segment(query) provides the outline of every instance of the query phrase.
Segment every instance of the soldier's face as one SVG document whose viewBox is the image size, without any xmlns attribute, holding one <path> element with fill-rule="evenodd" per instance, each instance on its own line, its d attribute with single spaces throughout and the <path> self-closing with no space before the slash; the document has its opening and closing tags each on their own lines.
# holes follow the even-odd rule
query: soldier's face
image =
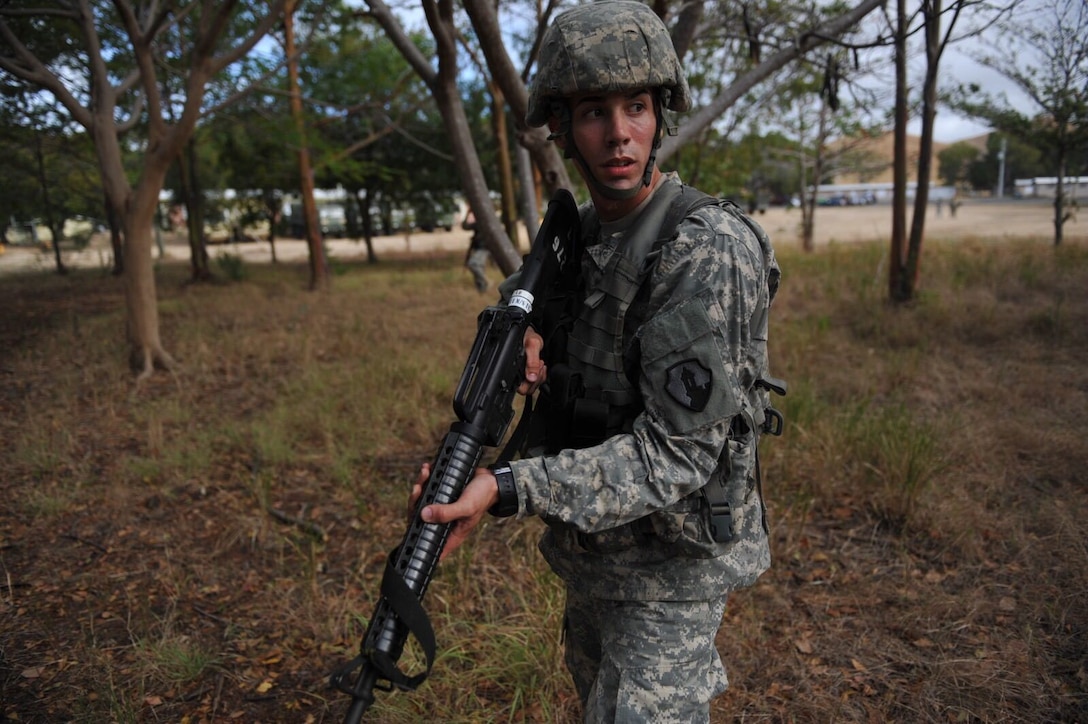
<svg viewBox="0 0 1088 724">
<path fill-rule="evenodd" d="M 590 173 L 601 183 L 618 190 L 628 190 L 642 185 L 644 171 L 652 150 L 656 129 L 656 115 L 651 92 L 643 91 L 578 96 L 573 101 L 571 111 L 571 130 L 573 139 L 587 166 L 579 169 L 583 175 Z"/>
</svg>

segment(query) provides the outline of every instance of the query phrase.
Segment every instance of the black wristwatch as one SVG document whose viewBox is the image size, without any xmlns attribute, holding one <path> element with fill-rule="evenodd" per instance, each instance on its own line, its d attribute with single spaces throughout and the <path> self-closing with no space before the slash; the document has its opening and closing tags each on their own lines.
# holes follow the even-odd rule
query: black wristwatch
<svg viewBox="0 0 1088 724">
<path fill-rule="evenodd" d="M 516 486 L 511 468 L 505 462 L 488 467 L 496 478 L 498 487 L 499 499 L 488 511 L 491 515 L 498 517 L 508 517 L 514 515 L 518 512 L 518 499 Z"/>
</svg>

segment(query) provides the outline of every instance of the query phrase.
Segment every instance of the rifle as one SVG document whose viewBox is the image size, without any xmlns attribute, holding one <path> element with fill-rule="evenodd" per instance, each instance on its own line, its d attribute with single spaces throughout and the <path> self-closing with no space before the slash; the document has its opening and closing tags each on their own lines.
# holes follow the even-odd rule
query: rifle
<svg viewBox="0 0 1088 724">
<path fill-rule="evenodd" d="M 472 476 L 486 446 L 499 446 L 514 415 L 513 399 L 524 377 L 525 359 L 523 342 L 535 299 L 542 298 L 547 286 L 572 264 L 579 263 L 573 248 L 579 237 L 579 212 L 571 194 L 563 189 L 554 195 L 528 255 L 523 260 L 517 287 L 506 304 L 488 307 L 479 315 L 477 334 L 454 395 L 453 408 L 457 418 L 441 442 L 409 526 L 399 546 L 389 554 L 381 584 L 381 598 L 360 645 L 360 654 L 331 675 L 330 685 L 354 697 L 344 723 L 356 724 L 375 700 L 374 688 L 389 692 L 395 687 L 412 691 L 428 677 L 436 653 L 434 633 L 422 602 L 452 524 L 423 523 L 419 513 L 427 504 L 455 502 Z M 410 633 L 417 639 L 426 657 L 426 669 L 410 677 L 396 666 Z"/>
</svg>

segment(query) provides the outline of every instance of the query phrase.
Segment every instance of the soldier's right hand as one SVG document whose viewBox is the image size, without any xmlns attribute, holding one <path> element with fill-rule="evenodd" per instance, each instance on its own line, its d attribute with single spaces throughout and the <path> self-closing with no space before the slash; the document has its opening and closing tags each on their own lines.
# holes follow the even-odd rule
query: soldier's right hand
<svg viewBox="0 0 1088 724">
<path fill-rule="evenodd" d="M 518 393 L 527 396 L 533 394 L 546 379 L 547 375 L 547 367 L 540 357 L 544 344 L 542 336 L 531 327 L 526 329 L 523 342 L 526 358 L 526 364 L 524 376 L 524 380 L 518 388 Z"/>
</svg>

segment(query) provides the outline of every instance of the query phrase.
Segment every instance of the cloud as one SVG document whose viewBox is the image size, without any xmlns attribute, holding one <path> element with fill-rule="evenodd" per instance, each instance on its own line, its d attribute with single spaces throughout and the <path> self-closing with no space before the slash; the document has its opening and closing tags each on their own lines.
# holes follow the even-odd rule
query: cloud
<svg viewBox="0 0 1088 724">
<path fill-rule="evenodd" d="M 968 41 L 955 45 L 950 45 L 942 58 L 939 79 L 942 90 L 951 90 L 959 85 L 977 84 L 984 92 L 998 99 L 1004 97 L 1011 107 L 1024 113 L 1034 113 L 1037 109 L 1027 95 L 1013 82 L 1001 74 L 977 62 L 970 55 L 979 48 L 977 43 Z M 935 123 L 934 139 L 939 142 L 949 143 L 980 135 L 991 130 L 987 124 L 961 115 L 943 105 L 938 111 Z M 909 125 L 909 133 L 916 134 L 920 132 L 920 119 L 914 119 Z"/>
</svg>

